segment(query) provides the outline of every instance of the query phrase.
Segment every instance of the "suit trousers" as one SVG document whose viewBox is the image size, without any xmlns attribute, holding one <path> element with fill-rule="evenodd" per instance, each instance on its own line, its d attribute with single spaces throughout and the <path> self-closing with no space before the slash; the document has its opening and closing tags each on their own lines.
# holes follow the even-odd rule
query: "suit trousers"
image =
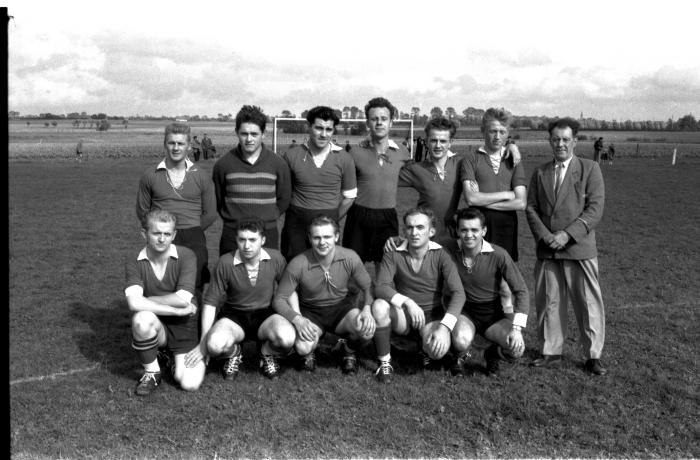
<svg viewBox="0 0 700 460">
<path fill-rule="evenodd" d="M 542 343 L 542 355 L 561 355 L 568 328 L 567 308 L 570 299 L 578 325 L 581 343 L 586 359 L 600 359 L 605 339 L 605 320 L 604 305 L 598 279 L 599 277 L 597 257 L 589 259 L 579 260 L 551 259 L 538 259 L 534 267 L 535 285 L 535 297 L 539 336 Z"/>
</svg>

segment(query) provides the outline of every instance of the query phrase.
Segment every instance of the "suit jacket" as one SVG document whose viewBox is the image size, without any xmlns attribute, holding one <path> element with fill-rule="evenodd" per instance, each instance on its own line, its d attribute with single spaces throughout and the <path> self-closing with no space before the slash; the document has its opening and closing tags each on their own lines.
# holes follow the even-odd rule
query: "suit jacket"
<svg viewBox="0 0 700 460">
<path fill-rule="evenodd" d="M 537 244 L 537 259 L 589 259 L 597 256 L 595 236 L 595 228 L 601 220 L 603 213 L 605 193 L 602 173 L 597 162 L 574 156 L 567 169 L 556 200 L 554 194 L 554 161 L 550 161 L 539 166 L 532 174 L 528 196 L 526 214 L 529 225 Z M 559 230 L 564 230 L 572 237 L 564 249 L 556 251 L 552 249 L 544 242 L 543 238 Z"/>
</svg>

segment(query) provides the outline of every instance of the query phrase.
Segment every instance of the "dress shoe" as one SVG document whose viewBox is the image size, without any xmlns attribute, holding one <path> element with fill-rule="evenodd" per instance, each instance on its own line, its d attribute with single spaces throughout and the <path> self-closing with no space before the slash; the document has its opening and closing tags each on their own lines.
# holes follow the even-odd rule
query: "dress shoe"
<svg viewBox="0 0 700 460">
<path fill-rule="evenodd" d="M 554 368 L 562 366 L 562 355 L 543 355 L 542 357 L 532 361 L 531 365 L 534 367 L 543 367 Z"/>
<path fill-rule="evenodd" d="M 588 359 L 585 364 L 585 370 L 596 375 L 607 375 L 607 370 L 601 365 L 600 360 L 596 359 Z"/>
</svg>

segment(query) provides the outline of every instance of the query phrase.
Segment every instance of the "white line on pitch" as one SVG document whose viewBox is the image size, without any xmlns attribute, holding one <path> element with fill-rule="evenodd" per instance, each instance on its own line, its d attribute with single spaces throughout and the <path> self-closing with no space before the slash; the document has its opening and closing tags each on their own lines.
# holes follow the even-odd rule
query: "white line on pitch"
<svg viewBox="0 0 700 460">
<path fill-rule="evenodd" d="M 649 302 L 647 303 L 632 304 L 622 305 L 616 306 L 606 307 L 606 310 L 613 311 L 644 308 L 659 307 L 659 305 L 663 305 L 667 307 L 678 307 L 682 308 L 689 307 L 697 307 L 697 305 L 693 303 L 689 302 L 684 302 L 672 304 L 665 304 L 662 302 Z"/>
<path fill-rule="evenodd" d="M 97 363 L 92 366 L 85 368 L 69 370 L 70 371 L 59 372 L 43 376 L 39 376 L 23 378 L 10 381 L 10 385 L 13 385 L 21 383 L 33 382 L 40 381 L 48 379 L 54 379 L 58 377 L 66 376 L 78 373 L 87 372 L 94 370 L 100 367 L 100 363 Z"/>
</svg>

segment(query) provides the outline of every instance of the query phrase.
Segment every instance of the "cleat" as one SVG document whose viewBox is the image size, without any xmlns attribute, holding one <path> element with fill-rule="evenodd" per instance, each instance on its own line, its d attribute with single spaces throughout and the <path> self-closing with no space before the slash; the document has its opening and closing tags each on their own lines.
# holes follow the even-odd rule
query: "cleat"
<svg viewBox="0 0 700 460">
<path fill-rule="evenodd" d="M 466 351 L 461 353 L 454 359 L 450 368 L 450 373 L 451 371 L 452 376 L 463 376 L 465 371 L 464 370 L 467 360 L 471 357 L 471 353 L 468 351 Z"/>
<path fill-rule="evenodd" d="M 356 357 L 354 353 L 347 353 L 343 356 L 341 368 L 344 374 L 352 374 L 356 373 L 358 369 Z"/>
<path fill-rule="evenodd" d="M 145 372 L 140 379 L 135 389 L 135 393 L 140 396 L 146 396 L 153 392 L 159 385 L 161 381 L 161 372 Z"/>
<path fill-rule="evenodd" d="M 222 366 L 222 374 L 225 380 L 233 380 L 239 375 L 240 367 L 243 361 L 243 356 L 238 347 L 238 352 L 225 360 Z"/>
<path fill-rule="evenodd" d="M 275 379 L 279 377 L 280 366 L 277 361 L 276 357 L 269 355 L 265 355 L 261 354 L 260 357 L 259 368 L 262 375 L 270 379 Z"/>
<path fill-rule="evenodd" d="M 310 372 L 314 372 L 316 368 L 315 352 L 310 353 L 301 357 L 301 367 L 303 371 Z"/>
<path fill-rule="evenodd" d="M 391 382 L 393 374 L 393 368 L 389 360 L 386 362 L 381 362 L 375 374 L 376 377 L 379 382 L 387 384 Z"/>
<path fill-rule="evenodd" d="M 440 365 L 440 361 L 431 359 L 425 352 L 421 351 L 420 350 L 419 355 L 420 365 L 422 370 L 432 370 L 439 369 Z"/>
</svg>

